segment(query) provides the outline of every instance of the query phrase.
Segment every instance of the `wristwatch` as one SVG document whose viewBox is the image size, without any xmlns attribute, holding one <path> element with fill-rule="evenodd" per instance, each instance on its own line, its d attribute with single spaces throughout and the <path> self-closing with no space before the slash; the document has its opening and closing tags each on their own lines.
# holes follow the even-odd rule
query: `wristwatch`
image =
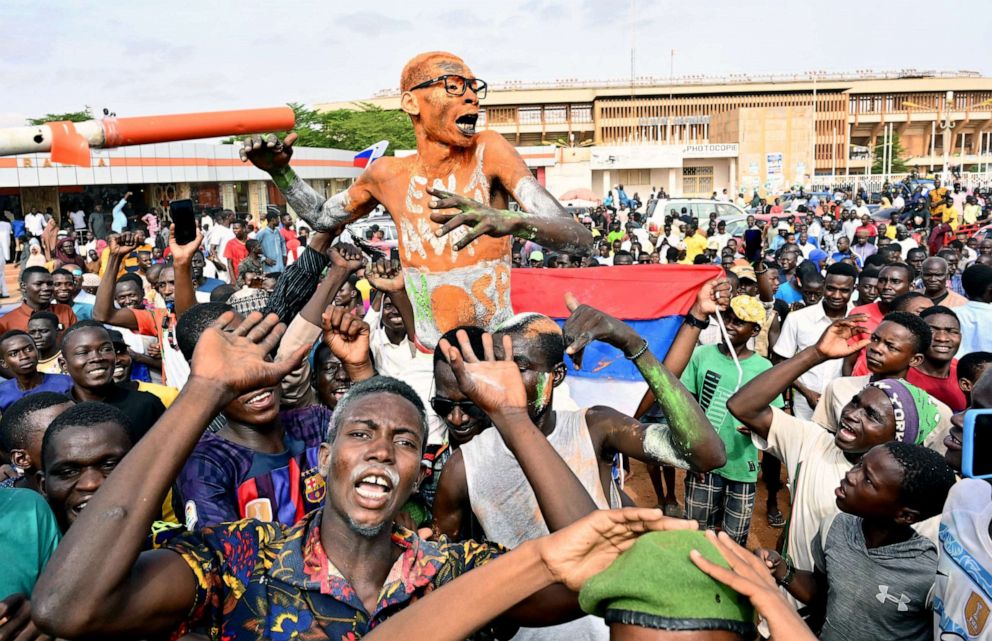
<svg viewBox="0 0 992 641">
<path fill-rule="evenodd" d="M 691 314 L 692 313 L 687 313 L 684 319 L 684 322 L 689 325 L 698 329 L 703 330 L 707 329 L 710 323 L 709 317 L 703 320 L 698 319 Z"/>
<path fill-rule="evenodd" d="M 779 585 L 783 587 L 787 587 L 791 583 L 795 576 L 796 571 L 793 563 L 789 555 L 785 555 L 782 560 L 786 565 L 787 571 L 786 575 L 781 579 L 776 580 Z"/>
</svg>

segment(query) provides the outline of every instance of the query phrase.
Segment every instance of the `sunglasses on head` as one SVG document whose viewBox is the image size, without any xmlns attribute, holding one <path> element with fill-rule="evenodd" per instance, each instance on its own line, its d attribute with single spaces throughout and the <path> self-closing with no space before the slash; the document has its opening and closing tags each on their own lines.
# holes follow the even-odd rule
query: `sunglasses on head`
<svg viewBox="0 0 992 641">
<path fill-rule="evenodd" d="M 430 404 L 432 408 L 438 416 L 445 417 L 449 416 L 456 406 L 472 419 L 479 420 L 487 417 L 486 413 L 478 407 L 472 402 L 468 400 L 462 401 L 457 401 L 435 396 L 430 399 Z"/>
</svg>

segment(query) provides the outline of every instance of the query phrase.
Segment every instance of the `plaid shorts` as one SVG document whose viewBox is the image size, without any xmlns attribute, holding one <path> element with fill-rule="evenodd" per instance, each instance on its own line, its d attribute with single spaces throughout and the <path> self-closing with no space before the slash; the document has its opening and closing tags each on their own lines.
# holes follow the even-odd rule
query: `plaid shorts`
<svg viewBox="0 0 992 641">
<path fill-rule="evenodd" d="M 686 518 L 698 521 L 702 527 L 723 531 L 741 545 L 746 546 L 756 495 L 756 483 L 731 481 L 711 472 L 702 474 L 690 472 L 686 474 L 685 489 Z"/>
</svg>

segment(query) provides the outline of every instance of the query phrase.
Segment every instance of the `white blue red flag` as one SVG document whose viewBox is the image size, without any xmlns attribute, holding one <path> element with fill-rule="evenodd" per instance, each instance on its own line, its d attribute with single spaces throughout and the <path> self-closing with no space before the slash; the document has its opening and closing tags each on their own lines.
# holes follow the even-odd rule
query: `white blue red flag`
<svg viewBox="0 0 992 641">
<path fill-rule="evenodd" d="M 626 322 L 648 341 L 649 347 L 659 360 L 663 359 L 702 285 L 722 273 L 720 266 L 656 265 L 633 265 L 584 269 L 512 269 L 511 274 L 511 298 L 514 312 L 537 312 L 553 318 L 562 326 L 569 315 L 564 296 L 567 291 L 573 293 L 580 303 L 588 304 Z M 593 342 L 585 349 L 581 371 L 567 358 L 569 392 L 573 398 L 582 400 L 582 406 L 606 405 L 631 415 L 648 387 L 636 367 L 617 349 L 601 342 Z"/>
<path fill-rule="evenodd" d="M 383 140 L 376 143 L 355 155 L 353 162 L 353 166 L 358 167 L 365 168 L 372 164 L 377 159 L 384 155 L 389 145 L 389 141 Z"/>
</svg>

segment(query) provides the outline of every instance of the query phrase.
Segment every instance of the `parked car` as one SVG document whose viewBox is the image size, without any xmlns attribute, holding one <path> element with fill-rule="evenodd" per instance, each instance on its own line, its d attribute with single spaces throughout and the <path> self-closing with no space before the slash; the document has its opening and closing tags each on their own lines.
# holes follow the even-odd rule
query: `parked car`
<svg viewBox="0 0 992 641">
<path fill-rule="evenodd" d="M 688 215 L 699 219 L 701 223 L 709 220 L 709 214 L 715 211 L 719 218 L 726 220 L 732 216 L 746 215 L 745 211 L 732 202 L 717 201 L 712 199 L 692 198 L 673 198 L 673 199 L 649 201 L 646 211 L 646 218 L 659 226 L 663 224 L 664 217 L 674 210 L 676 217 L 680 216 L 683 208 L 687 210 Z"/>
<path fill-rule="evenodd" d="M 346 230 L 351 234 L 353 238 L 363 241 L 367 240 L 367 233 L 375 224 L 384 235 L 381 245 L 386 248 L 391 249 L 398 247 L 398 232 L 396 226 L 391 217 L 384 215 L 374 215 L 359 220 L 347 226 Z"/>
</svg>

